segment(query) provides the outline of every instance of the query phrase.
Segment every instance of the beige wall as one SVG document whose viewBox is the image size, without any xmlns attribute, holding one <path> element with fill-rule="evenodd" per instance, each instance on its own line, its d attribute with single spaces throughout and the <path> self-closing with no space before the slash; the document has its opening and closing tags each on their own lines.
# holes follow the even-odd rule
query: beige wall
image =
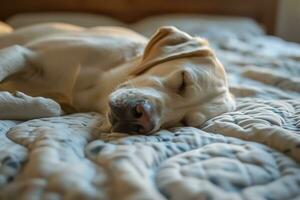
<svg viewBox="0 0 300 200">
<path fill-rule="evenodd" d="M 292 41 L 299 42 L 300 44 L 300 0 L 280 0 L 280 4 L 278 12 L 277 25 L 276 35 L 277 35 L 287 40 Z"/>
</svg>

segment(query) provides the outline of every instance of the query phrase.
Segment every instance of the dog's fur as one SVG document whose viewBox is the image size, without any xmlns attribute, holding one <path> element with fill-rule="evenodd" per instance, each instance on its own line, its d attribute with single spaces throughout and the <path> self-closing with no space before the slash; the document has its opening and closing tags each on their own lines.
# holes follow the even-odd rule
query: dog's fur
<svg viewBox="0 0 300 200">
<path fill-rule="evenodd" d="M 151 103 L 152 109 L 150 119 L 153 124 L 152 128 L 143 134 L 149 134 L 161 128 L 166 128 L 183 124 L 189 126 L 199 127 L 208 119 L 234 109 L 234 101 L 228 89 L 226 74 L 222 65 L 218 60 L 205 40 L 190 36 L 173 27 L 161 27 L 149 41 L 142 36 L 130 30 L 116 27 L 98 27 L 89 29 L 63 24 L 44 24 L 25 28 L 0 37 L 0 59 L 9 54 L 15 62 L 0 61 L 0 91 L 7 91 L 11 92 L 20 91 L 31 96 L 41 96 L 53 99 L 61 105 L 65 112 L 79 112 L 94 111 L 106 114 L 111 114 L 109 104 L 116 104 L 125 103 L 131 99 L 145 99 Z"/>
</svg>

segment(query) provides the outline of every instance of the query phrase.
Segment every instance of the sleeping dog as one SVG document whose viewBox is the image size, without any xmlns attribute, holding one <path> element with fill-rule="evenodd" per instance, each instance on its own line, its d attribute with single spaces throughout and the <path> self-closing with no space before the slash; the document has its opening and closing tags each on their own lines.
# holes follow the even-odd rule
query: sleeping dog
<svg viewBox="0 0 300 200">
<path fill-rule="evenodd" d="M 201 38 L 191 36 L 173 27 L 162 27 L 148 40 L 142 36 L 128 29 L 116 27 L 99 27 L 87 29 L 65 24 L 44 24 L 24 28 L 0 37 L 0 91 L 6 91 L 6 94 L 14 94 L 16 98 L 42 97 L 50 102 L 50 105 L 60 105 L 56 112 L 51 112 L 52 116 L 68 113 L 95 111 L 106 115 L 108 124 L 112 131 L 139 134 L 150 134 L 162 128 L 167 128 L 180 125 L 199 127 L 208 119 L 234 109 L 235 105 L 234 100 L 229 92 L 225 70 L 209 46 L 207 41 Z M 34 117 L 23 114 L 20 118 L 29 119 Z M 11 118 L 8 109 L 6 118 Z M 107 124 L 102 126 L 108 128 Z M 60 107 L 64 112 L 60 112 Z M 5 118 L 5 113 L 1 118 Z"/>
</svg>

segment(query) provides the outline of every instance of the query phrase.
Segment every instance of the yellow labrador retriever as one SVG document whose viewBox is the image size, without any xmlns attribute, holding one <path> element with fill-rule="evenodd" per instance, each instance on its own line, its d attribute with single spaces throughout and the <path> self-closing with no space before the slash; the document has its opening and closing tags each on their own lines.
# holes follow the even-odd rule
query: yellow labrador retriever
<svg viewBox="0 0 300 200">
<path fill-rule="evenodd" d="M 0 37 L 0 91 L 6 91 L 12 93 L 19 91 L 33 97 L 39 96 L 56 100 L 66 113 L 94 111 L 106 114 L 112 131 L 131 133 L 150 134 L 161 128 L 167 128 L 180 125 L 199 127 L 208 119 L 234 109 L 235 103 L 228 89 L 226 74 L 222 65 L 218 60 L 206 41 L 200 38 L 191 36 L 173 27 L 161 27 L 149 41 L 142 36 L 130 30 L 116 27 L 98 27 L 89 29 L 63 24 L 44 24 L 25 28 Z"/>
</svg>

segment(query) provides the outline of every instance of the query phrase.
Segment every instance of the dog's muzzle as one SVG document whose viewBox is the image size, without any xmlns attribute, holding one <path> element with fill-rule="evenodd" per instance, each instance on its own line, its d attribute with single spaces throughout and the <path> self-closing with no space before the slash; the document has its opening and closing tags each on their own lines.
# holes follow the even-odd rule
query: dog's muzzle
<svg viewBox="0 0 300 200">
<path fill-rule="evenodd" d="M 110 112 L 108 113 L 108 117 L 112 126 L 112 132 L 123 132 L 133 134 L 148 134 L 154 129 L 155 125 L 153 118 L 154 111 L 154 107 L 150 101 L 146 99 L 128 98 L 126 96 L 121 99 L 115 100 L 111 100 L 109 103 L 110 108 Z"/>
</svg>

